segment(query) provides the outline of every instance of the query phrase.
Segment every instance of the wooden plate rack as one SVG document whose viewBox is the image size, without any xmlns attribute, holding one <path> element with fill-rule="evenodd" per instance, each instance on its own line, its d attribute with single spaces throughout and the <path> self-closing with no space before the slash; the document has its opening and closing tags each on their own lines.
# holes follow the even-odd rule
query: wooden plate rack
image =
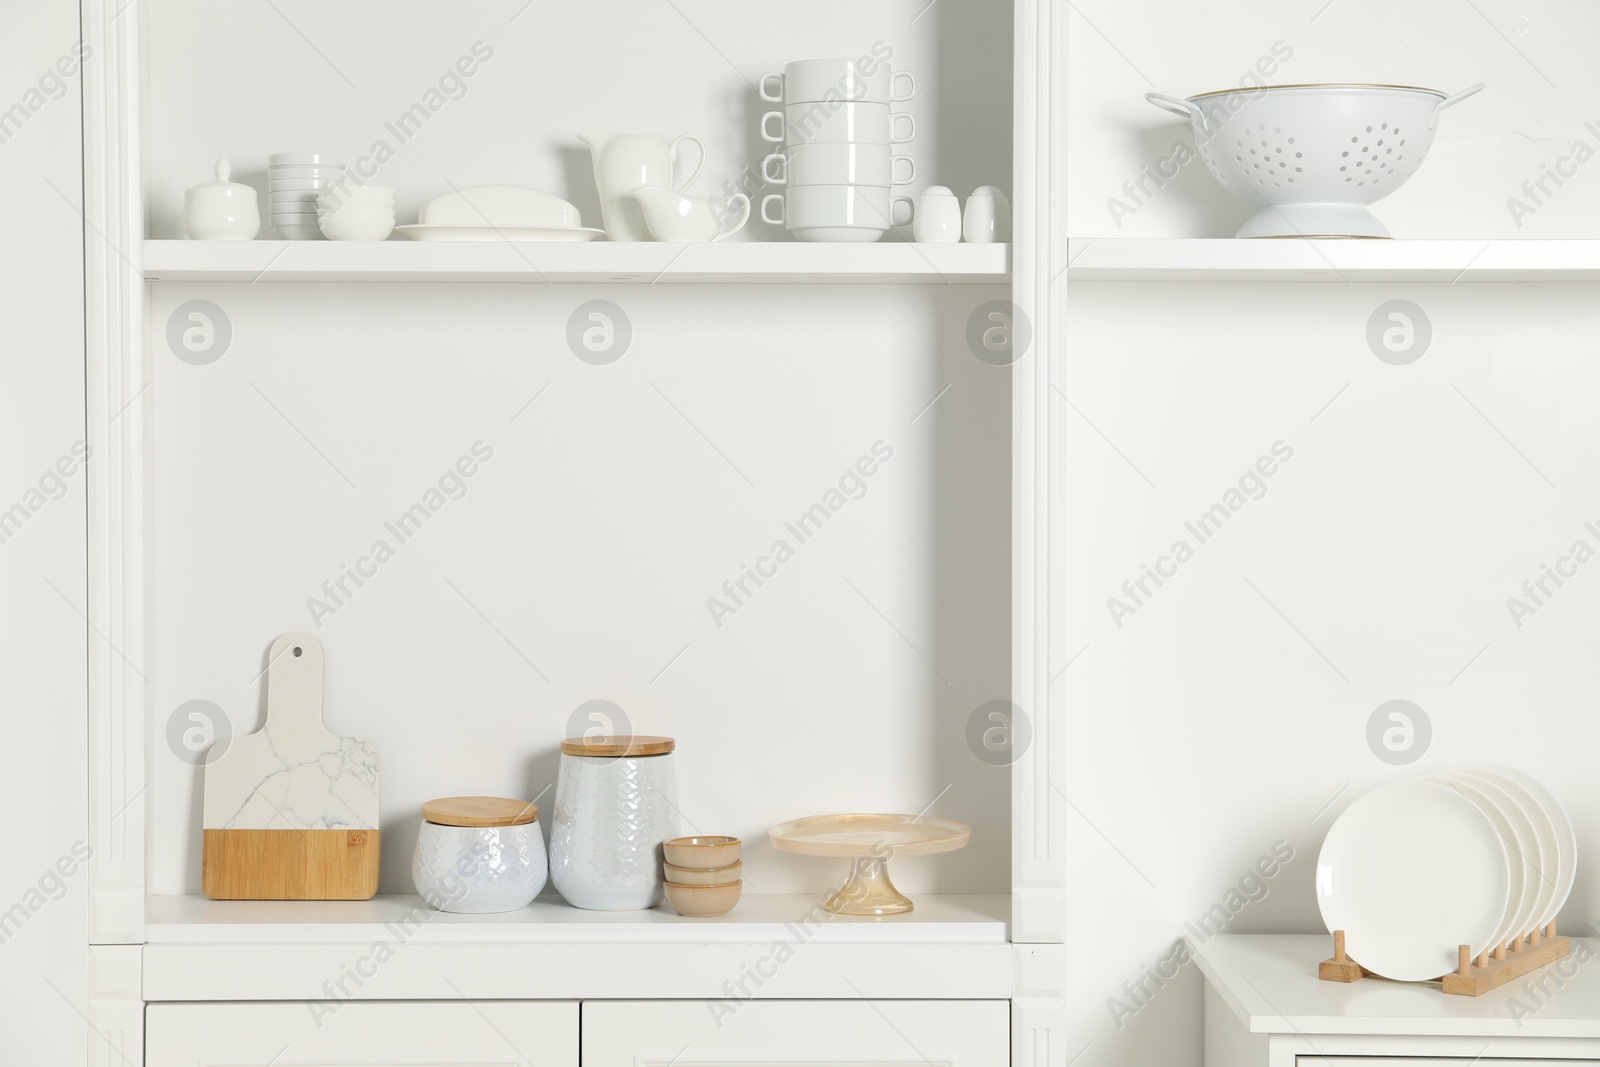
<svg viewBox="0 0 1600 1067">
<path fill-rule="evenodd" d="M 1457 970 L 1442 977 L 1443 992 L 1447 994 L 1478 996 L 1569 954 L 1571 950 L 1570 938 L 1556 934 L 1554 922 L 1543 928 L 1481 953 L 1474 960 L 1467 945 L 1459 946 L 1459 964 Z M 1345 932 L 1340 930 L 1333 932 L 1334 956 L 1319 964 L 1319 979 L 1327 981 L 1354 982 L 1373 974 L 1348 957 L 1345 950 Z"/>
</svg>

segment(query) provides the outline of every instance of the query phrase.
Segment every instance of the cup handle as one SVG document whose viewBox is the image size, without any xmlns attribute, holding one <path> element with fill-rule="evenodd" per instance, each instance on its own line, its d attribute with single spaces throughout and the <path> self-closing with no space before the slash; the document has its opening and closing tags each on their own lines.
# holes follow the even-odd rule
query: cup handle
<svg viewBox="0 0 1600 1067">
<path fill-rule="evenodd" d="M 891 93 L 890 98 L 891 102 L 902 102 L 910 100 L 915 96 L 916 88 L 914 76 L 910 72 L 900 71 L 891 73 Z M 897 81 L 903 78 L 908 86 L 902 95 L 893 88 Z"/>
<path fill-rule="evenodd" d="M 675 167 L 679 157 L 678 146 L 685 141 L 693 143 L 699 151 L 699 159 L 695 168 L 688 178 L 674 186 L 674 191 L 682 191 L 691 186 L 703 169 L 706 159 L 706 151 L 702 142 L 697 138 L 688 134 L 684 134 L 673 140 L 669 146 L 669 156 Z"/>
<path fill-rule="evenodd" d="M 891 144 L 902 144 L 910 142 L 915 136 L 915 119 L 913 115 L 900 113 L 891 115 Z M 894 134 L 894 124 L 903 119 L 908 123 L 905 136 L 901 137 Z"/>
<path fill-rule="evenodd" d="M 750 218 L 752 207 L 749 197 L 742 192 L 733 194 L 727 202 L 731 205 L 736 202 L 741 203 L 742 209 L 738 215 L 738 221 L 722 230 L 713 240 L 714 242 L 722 240 L 736 233 L 744 227 Z"/>
<path fill-rule="evenodd" d="M 762 116 L 760 127 L 761 136 L 764 140 L 774 144 L 784 144 L 785 140 L 783 127 L 784 123 L 784 113 L 780 111 L 769 111 Z M 775 118 L 780 122 L 776 135 L 769 130 L 769 121 Z"/>
<path fill-rule="evenodd" d="M 758 84 L 758 92 L 761 99 L 767 102 L 782 103 L 783 83 L 782 73 L 773 72 L 764 75 Z M 770 80 L 775 82 L 777 87 L 773 93 L 769 94 L 767 87 Z"/>
<path fill-rule="evenodd" d="M 773 225 L 785 225 L 784 212 L 780 212 L 780 217 L 774 219 L 769 213 L 768 208 L 771 203 L 775 201 L 782 205 L 784 201 L 784 193 L 774 193 L 766 195 L 762 200 L 760 213 L 763 221 Z"/>
<path fill-rule="evenodd" d="M 891 183 L 900 185 L 909 184 L 915 180 L 916 169 L 914 160 L 908 156 L 893 156 L 891 162 Z M 909 167 L 904 178 L 895 176 L 893 168 L 903 161 Z"/>
<path fill-rule="evenodd" d="M 903 226 L 911 223 L 915 214 L 915 203 L 910 197 L 902 196 L 892 197 L 890 203 L 890 221 L 893 226 Z M 896 220 L 894 216 L 897 207 L 903 204 L 906 208 L 906 217 L 902 220 Z"/>
<path fill-rule="evenodd" d="M 782 152 L 774 152 L 764 158 L 761 165 L 762 176 L 767 183 L 778 185 L 787 184 L 787 156 Z M 769 164 L 776 160 L 783 163 L 783 173 L 776 176 L 772 174 Z"/>
</svg>

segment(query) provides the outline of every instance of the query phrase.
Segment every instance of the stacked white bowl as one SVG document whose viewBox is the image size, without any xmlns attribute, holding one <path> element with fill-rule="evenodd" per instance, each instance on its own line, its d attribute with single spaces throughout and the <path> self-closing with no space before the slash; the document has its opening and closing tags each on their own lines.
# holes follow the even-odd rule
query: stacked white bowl
<svg viewBox="0 0 1600 1067">
<path fill-rule="evenodd" d="M 323 235 L 332 240 L 361 241 L 380 241 L 389 237 L 395 226 L 395 192 L 387 188 L 340 183 L 329 187 L 319 194 L 316 203 L 317 220 Z"/>
<path fill-rule="evenodd" d="M 322 235 L 317 219 L 316 202 L 318 195 L 328 187 L 345 179 L 345 171 L 342 164 L 321 153 L 277 153 L 268 156 L 268 180 L 269 222 L 280 238 L 294 240 L 319 239 Z"/>
<path fill-rule="evenodd" d="M 912 200 L 892 195 L 892 186 L 911 182 L 916 170 L 910 157 L 893 155 L 894 146 L 909 142 L 916 135 L 913 115 L 893 112 L 890 105 L 911 99 L 915 92 L 914 77 L 871 59 L 817 59 L 787 63 L 782 73 L 768 73 L 760 83 L 761 98 L 784 106 L 762 116 L 762 138 L 783 148 L 762 160 L 763 177 L 787 188 L 762 199 L 761 214 L 767 223 L 784 225 L 798 241 L 876 242 L 888 229 L 911 221 Z M 904 206 L 904 217 L 895 219 L 895 208 Z"/>
</svg>

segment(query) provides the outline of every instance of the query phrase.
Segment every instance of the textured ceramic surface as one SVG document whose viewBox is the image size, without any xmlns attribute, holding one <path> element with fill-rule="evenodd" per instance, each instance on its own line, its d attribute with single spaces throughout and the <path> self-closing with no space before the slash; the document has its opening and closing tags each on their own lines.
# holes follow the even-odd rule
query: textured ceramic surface
<svg viewBox="0 0 1600 1067">
<path fill-rule="evenodd" d="M 548 866 L 543 838 L 537 823 L 500 827 L 453 827 L 423 821 L 413 859 L 412 874 L 417 892 L 432 906 L 441 911 L 463 913 L 492 913 L 518 910 L 531 902 L 546 885 Z"/>
<path fill-rule="evenodd" d="M 570 905 L 591 910 L 614 911 L 648 909 L 662 903 L 662 842 L 679 834 L 676 780 L 671 754 L 628 759 L 562 755 L 551 835 L 551 880 Z"/>
</svg>

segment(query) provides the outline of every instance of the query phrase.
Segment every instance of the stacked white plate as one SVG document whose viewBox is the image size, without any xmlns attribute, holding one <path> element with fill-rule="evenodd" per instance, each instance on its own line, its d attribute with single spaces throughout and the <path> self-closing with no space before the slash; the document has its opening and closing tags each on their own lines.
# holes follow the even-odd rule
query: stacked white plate
<svg viewBox="0 0 1600 1067">
<path fill-rule="evenodd" d="M 327 188 L 345 179 L 345 170 L 342 164 L 321 153 L 277 153 L 268 156 L 268 184 L 269 222 L 280 238 L 294 240 L 319 239 L 323 236 L 318 224 L 316 198 Z"/>
<path fill-rule="evenodd" d="M 1554 796 L 1530 776 L 1510 768 L 1486 767 L 1444 771 L 1383 786 L 1351 804 L 1331 827 L 1318 858 L 1315 892 L 1328 931 L 1344 930 L 1348 956 L 1373 973 L 1400 981 L 1432 980 L 1457 969 L 1459 946 L 1468 945 L 1473 957 L 1550 927 L 1570 892 L 1576 875 L 1577 841 L 1570 819 Z"/>
</svg>

